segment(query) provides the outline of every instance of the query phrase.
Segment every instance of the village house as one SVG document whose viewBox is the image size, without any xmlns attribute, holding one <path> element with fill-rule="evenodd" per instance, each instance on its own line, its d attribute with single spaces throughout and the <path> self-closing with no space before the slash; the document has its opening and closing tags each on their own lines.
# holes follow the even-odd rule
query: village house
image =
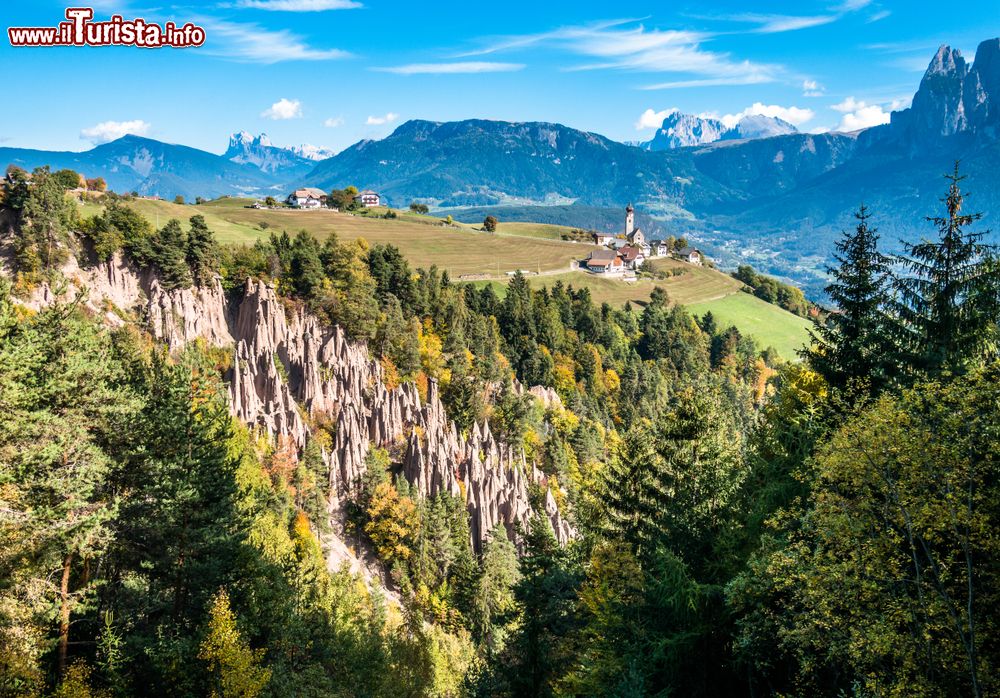
<svg viewBox="0 0 1000 698">
<path fill-rule="evenodd" d="M 608 233 L 594 232 L 593 237 L 594 244 L 601 246 L 606 246 L 611 243 L 615 239 L 613 235 Z"/>
<path fill-rule="evenodd" d="M 623 262 L 625 267 L 629 269 L 636 270 L 640 267 L 645 260 L 645 255 L 640 247 L 633 245 L 627 245 L 619 251 L 619 255 Z"/>
<path fill-rule="evenodd" d="M 624 263 L 620 255 L 616 252 L 612 250 L 594 250 L 586 261 L 586 268 L 591 272 L 603 274 L 619 274 L 623 272 L 625 267 Z"/>
<path fill-rule="evenodd" d="M 693 265 L 701 266 L 703 263 L 703 258 L 702 253 L 698 250 L 687 245 L 675 253 L 676 257 L 681 260 L 689 263 Z"/>
<path fill-rule="evenodd" d="M 669 252 L 667 244 L 664 240 L 655 239 L 650 241 L 650 256 L 666 256 Z"/>
<path fill-rule="evenodd" d="M 379 193 L 367 189 L 360 192 L 354 197 L 354 201 L 366 207 L 376 207 L 381 205 L 381 198 Z"/>
<path fill-rule="evenodd" d="M 291 193 L 286 199 L 286 203 L 296 208 L 309 209 L 319 208 L 325 204 L 327 197 L 326 193 L 317 188 L 307 187 L 298 189 Z"/>
</svg>

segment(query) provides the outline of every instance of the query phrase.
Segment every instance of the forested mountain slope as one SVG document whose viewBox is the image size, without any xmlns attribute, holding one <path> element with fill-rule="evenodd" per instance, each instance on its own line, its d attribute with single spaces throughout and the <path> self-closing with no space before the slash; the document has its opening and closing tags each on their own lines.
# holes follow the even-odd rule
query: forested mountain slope
<svg viewBox="0 0 1000 698">
<path fill-rule="evenodd" d="M 61 178 L 40 168 L 3 186 L 3 273 L 0 286 L 0 678 L 6 695 L 226 695 L 257 696 L 844 695 L 850 692 L 987 696 L 998 682 L 998 387 L 995 340 L 1000 309 L 1000 265 L 964 209 L 960 174 L 953 174 L 933 239 L 909 246 L 901 264 L 889 264 L 866 210 L 840 241 L 837 272 L 829 290 L 842 310 L 827 317 L 803 362 L 785 363 L 707 313 L 695 319 L 657 289 L 642 308 L 595 306 L 588 292 L 560 283 L 537 289 L 515 274 L 502 300 L 490 289 L 455 284 L 436 268 L 413 269 L 395 247 L 276 231 L 252 245 L 220 247 L 202 215 L 156 227 L 111 195 L 97 214 L 81 220 Z M 350 569 L 359 554 L 370 569 L 366 576 Z"/>
</svg>

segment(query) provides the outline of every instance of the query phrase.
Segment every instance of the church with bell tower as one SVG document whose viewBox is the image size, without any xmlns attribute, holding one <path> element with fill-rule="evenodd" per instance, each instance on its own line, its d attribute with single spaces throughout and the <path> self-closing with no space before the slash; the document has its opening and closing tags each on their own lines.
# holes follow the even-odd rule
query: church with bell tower
<svg viewBox="0 0 1000 698">
<path fill-rule="evenodd" d="M 635 227 L 634 216 L 634 208 L 630 202 L 625 209 L 626 214 L 625 223 L 625 235 L 630 244 L 642 246 L 645 244 L 645 237 L 641 230 Z"/>
</svg>

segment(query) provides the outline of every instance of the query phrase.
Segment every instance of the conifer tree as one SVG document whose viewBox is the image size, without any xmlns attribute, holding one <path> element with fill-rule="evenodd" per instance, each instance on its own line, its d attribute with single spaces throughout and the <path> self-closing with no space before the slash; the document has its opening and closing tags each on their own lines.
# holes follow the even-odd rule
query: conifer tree
<svg viewBox="0 0 1000 698">
<path fill-rule="evenodd" d="M 201 284 L 209 283 L 213 278 L 218 268 L 220 252 L 213 233 L 208 227 L 203 216 L 199 214 L 190 218 L 190 227 L 187 242 L 186 258 L 195 281 Z"/>
<path fill-rule="evenodd" d="M 878 229 L 869 225 L 871 214 L 863 204 L 855 214 L 857 224 L 853 231 L 845 232 L 837 242 L 836 267 L 827 268 L 833 279 L 825 290 L 838 309 L 823 323 L 817 323 L 815 345 L 808 355 L 810 363 L 832 386 L 844 388 L 853 381 L 865 382 L 876 394 L 891 378 L 893 356 L 887 312 L 890 299 L 891 272 L 890 260 L 878 250 Z"/>
<path fill-rule="evenodd" d="M 982 358 L 985 352 L 995 353 L 997 299 L 1000 288 L 1000 266 L 997 262 L 996 247 L 982 242 L 986 232 L 971 232 L 966 229 L 982 218 L 982 213 L 962 213 L 965 195 L 961 189 L 962 175 L 956 162 L 954 173 L 945 176 L 950 185 L 944 201 L 948 216 L 927 217 L 939 230 L 938 240 L 924 240 L 916 244 L 905 244 L 905 254 L 897 260 L 912 274 L 899 280 L 900 300 L 898 307 L 911 362 L 917 369 L 933 375 L 945 371 L 958 371 Z"/>
<path fill-rule="evenodd" d="M 291 245 L 290 260 L 290 272 L 295 292 L 304 298 L 313 298 L 320 290 L 324 277 L 323 263 L 321 262 L 319 245 L 315 238 L 303 230 L 298 233 Z"/>
<path fill-rule="evenodd" d="M 160 272 L 161 282 L 166 289 L 186 288 L 190 286 L 192 282 L 191 272 L 186 257 L 186 237 L 178 220 L 172 218 L 157 234 L 153 247 L 156 265 Z"/>
<path fill-rule="evenodd" d="M 18 264 L 22 271 L 35 271 L 52 268 L 62 263 L 67 257 L 67 249 L 71 243 L 70 229 L 76 218 L 76 210 L 72 201 L 67 197 L 64 189 L 46 167 L 35 170 L 23 198 L 23 204 L 20 210 L 20 230 L 15 246 Z"/>
<path fill-rule="evenodd" d="M 23 604 L 26 612 L 57 621 L 57 662 L 60 675 L 67 669 L 72 619 L 93 593 L 92 567 L 110 544 L 117 502 L 108 482 L 117 465 L 113 456 L 126 417 L 138 409 L 137 401 L 119 386 L 121 374 L 112 356 L 107 336 L 81 317 L 76 306 L 58 303 L 26 322 L 13 323 L 13 307 L 7 300 L 8 288 L 0 282 L 0 405 L 6 418 L 0 422 L 0 522 L 0 539 L 5 543 L 0 558 L 0 598 L 0 629 L 7 624 L 6 609 Z M 8 581 L 13 581 L 14 596 L 7 594 Z M 1 629 L 0 642 L 7 642 Z"/>
</svg>

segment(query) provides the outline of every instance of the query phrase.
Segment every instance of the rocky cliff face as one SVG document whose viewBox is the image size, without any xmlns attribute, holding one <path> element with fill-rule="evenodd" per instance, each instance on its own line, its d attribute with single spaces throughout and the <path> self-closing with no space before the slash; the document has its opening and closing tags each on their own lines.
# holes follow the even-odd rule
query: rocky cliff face
<svg viewBox="0 0 1000 698">
<path fill-rule="evenodd" d="M 265 173 L 279 174 L 283 177 L 291 179 L 305 175 L 314 165 L 314 161 L 329 157 L 334 153 L 312 146 L 301 146 L 297 149 L 275 146 L 264 132 L 255 137 L 244 130 L 232 135 L 223 157 L 233 162 L 253 166 Z"/>
<path fill-rule="evenodd" d="M 114 308 L 135 312 L 145 319 L 152 334 L 175 350 L 198 337 L 213 345 L 234 347 L 234 364 L 227 378 L 232 414 L 245 423 L 275 438 L 288 437 L 301 449 L 312 436 L 308 421 L 319 418 L 335 424 L 333 446 L 322 453 L 330 473 L 331 520 L 338 525 L 345 502 L 357 492 L 371 447 L 389 447 L 402 455 L 402 472 L 422 496 L 445 492 L 464 498 L 470 515 L 473 542 L 477 547 L 498 524 L 515 542 L 517 527 L 526 527 L 532 513 L 529 495 L 530 484 L 546 485 L 543 475 L 525 464 L 523 453 L 495 439 L 486 423 L 475 425 L 468 435 L 462 435 L 446 413 L 433 380 L 424 400 L 412 382 L 390 389 L 384 384 L 381 364 L 370 356 L 365 345 L 351 341 L 339 327 L 324 327 L 314 315 L 279 298 L 273 288 L 258 280 L 248 280 L 241 301 L 231 304 L 218 281 L 206 287 L 166 291 L 153 274 L 141 273 L 119 257 L 84 270 L 73 259 L 64 270 L 73 287 L 86 290 L 86 304 L 113 326 L 124 322 Z M 552 493 L 546 489 L 544 509 L 560 542 L 566 542 L 574 533 L 558 511 Z M 36 309 L 53 301 L 52 290 L 43 285 L 26 304 Z M 553 390 L 537 386 L 529 390 L 548 407 L 560 404 Z"/>
<path fill-rule="evenodd" d="M 465 499 L 472 521 L 472 536 L 477 545 L 498 525 L 502 525 L 513 540 L 517 526 L 526 526 L 530 517 L 529 483 L 544 484 L 541 475 L 525 465 L 523 454 L 494 439 L 487 424 L 477 425 L 465 436 L 447 416 L 438 395 L 437 382 L 431 381 L 424 401 L 412 382 L 390 389 L 384 385 L 381 365 L 371 357 L 364 346 L 350 341 L 339 327 L 326 328 L 301 308 L 288 310 L 272 289 L 262 282 L 249 280 L 235 320 L 235 357 L 229 393 L 234 414 L 248 424 L 258 426 L 274 436 L 288 435 L 302 448 L 310 437 L 302 414 L 330 419 L 335 425 L 333 447 L 323 455 L 329 467 L 331 503 L 334 518 L 347 499 L 355 493 L 365 469 L 365 457 L 371 447 L 405 446 L 403 473 L 421 495 L 431 496 L 443 491 Z M 567 541 L 573 532 L 557 511 L 553 497 L 548 492 L 545 509 L 561 543 Z M 536 390 L 544 400 L 559 400 L 546 391 Z"/>
<path fill-rule="evenodd" d="M 727 140 L 751 140 L 797 133 L 795 126 L 779 118 L 760 115 L 746 115 L 734 125 L 728 125 L 717 119 L 674 112 L 666 117 L 652 139 L 639 145 L 646 150 L 655 151 L 671 150 L 677 148 L 707 144 Z"/>
<path fill-rule="evenodd" d="M 913 146 L 934 146 L 941 138 L 963 134 L 994 139 L 1000 134 L 1000 39 L 994 38 L 979 44 L 973 64 L 969 65 L 959 50 L 946 46 L 941 46 L 929 64 L 909 109 L 893 113 L 886 133 Z"/>
</svg>

